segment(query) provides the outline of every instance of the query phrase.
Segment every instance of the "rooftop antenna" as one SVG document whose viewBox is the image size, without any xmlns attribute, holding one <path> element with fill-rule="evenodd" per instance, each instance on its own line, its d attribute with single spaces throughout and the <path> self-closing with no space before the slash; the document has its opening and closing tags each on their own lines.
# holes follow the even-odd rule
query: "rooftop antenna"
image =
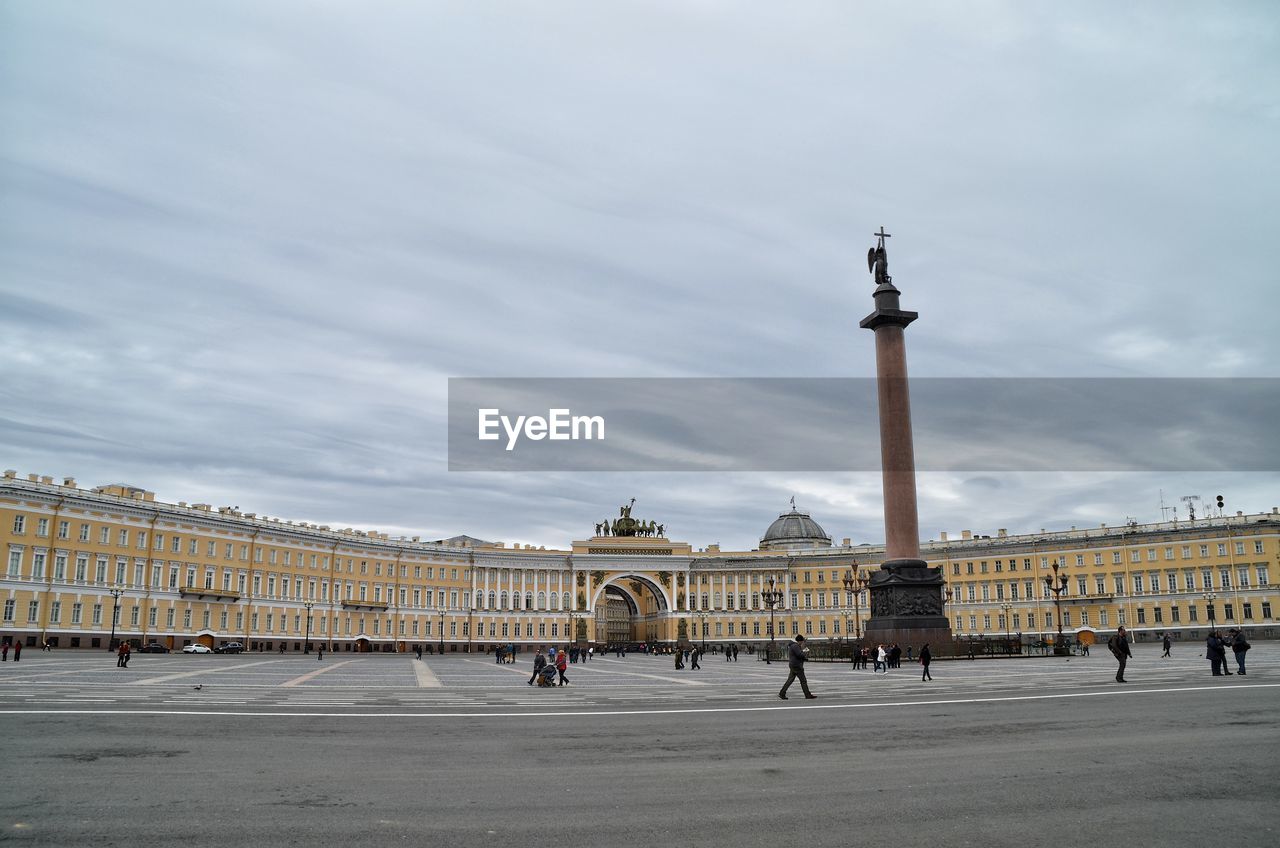
<svg viewBox="0 0 1280 848">
<path fill-rule="evenodd" d="M 1201 497 L 1197 495 L 1188 495 L 1180 498 L 1187 506 L 1188 516 L 1188 520 L 1194 522 L 1195 518 L 1195 502 L 1201 501 Z"/>
<path fill-rule="evenodd" d="M 1167 506 L 1166 505 L 1163 498 L 1163 490 L 1159 489 L 1159 498 L 1160 508 L 1162 515 L 1162 521 L 1167 521 L 1169 518 L 1168 514 L 1171 510 L 1174 515 L 1174 521 L 1176 521 L 1176 508 Z"/>
</svg>

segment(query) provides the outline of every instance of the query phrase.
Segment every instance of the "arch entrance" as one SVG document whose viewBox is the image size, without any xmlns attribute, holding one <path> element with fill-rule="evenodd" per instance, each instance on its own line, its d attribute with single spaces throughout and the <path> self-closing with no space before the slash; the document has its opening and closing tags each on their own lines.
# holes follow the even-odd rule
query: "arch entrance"
<svg viewBox="0 0 1280 848">
<path fill-rule="evenodd" d="M 667 639 L 668 620 L 670 615 L 670 602 L 661 586 L 645 574 L 623 574 L 613 576 L 599 587 L 594 598 L 596 640 L 604 645 L 625 645 L 660 642 Z"/>
</svg>

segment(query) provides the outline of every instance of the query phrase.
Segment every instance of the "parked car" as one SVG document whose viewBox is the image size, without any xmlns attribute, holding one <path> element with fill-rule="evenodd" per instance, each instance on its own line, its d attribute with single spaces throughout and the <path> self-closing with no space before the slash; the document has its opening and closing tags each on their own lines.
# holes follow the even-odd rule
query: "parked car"
<svg viewBox="0 0 1280 848">
<path fill-rule="evenodd" d="M 138 652 L 143 653 L 167 653 L 171 652 L 169 648 L 157 642 L 151 642 L 137 649 Z"/>
<path fill-rule="evenodd" d="M 213 650 L 207 646 L 196 643 L 194 644 L 189 644 L 183 647 L 182 652 L 192 654 L 202 654 L 213 653 Z"/>
<path fill-rule="evenodd" d="M 214 649 L 215 653 L 240 653 L 244 651 L 244 645 L 239 642 L 227 642 L 222 645 L 217 647 Z"/>
</svg>

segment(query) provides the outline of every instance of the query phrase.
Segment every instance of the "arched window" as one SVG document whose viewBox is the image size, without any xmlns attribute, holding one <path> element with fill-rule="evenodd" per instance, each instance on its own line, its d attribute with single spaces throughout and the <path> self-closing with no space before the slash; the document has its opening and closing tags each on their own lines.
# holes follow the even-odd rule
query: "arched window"
<svg viewBox="0 0 1280 848">
<path fill-rule="evenodd" d="M 571 601 L 569 592 L 565 592 L 563 595 L 563 608 L 567 610 L 571 608 Z"/>
<path fill-rule="evenodd" d="M 550 599 L 551 603 L 551 610 L 558 610 L 558 597 L 556 593 L 551 593 Z"/>
<path fill-rule="evenodd" d="M 496 594 L 493 590 L 488 593 L 488 603 L 487 608 L 491 609 L 495 608 L 496 598 Z"/>
<path fill-rule="evenodd" d="M 539 592 L 537 598 L 537 609 L 545 609 L 546 605 L 545 592 Z"/>
<path fill-rule="evenodd" d="M 525 602 L 524 609 L 533 609 L 533 592 L 526 592 L 525 597 Z"/>
<path fill-rule="evenodd" d="M 509 595 L 507 591 L 502 591 L 500 597 L 500 604 L 502 609 L 508 609 L 509 599 Z"/>
<path fill-rule="evenodd" d="M 483 609 L 483 593 L 481 590 L 477 590 L 475 594 L 475 599 L 473 609 Z"/>
</svg>

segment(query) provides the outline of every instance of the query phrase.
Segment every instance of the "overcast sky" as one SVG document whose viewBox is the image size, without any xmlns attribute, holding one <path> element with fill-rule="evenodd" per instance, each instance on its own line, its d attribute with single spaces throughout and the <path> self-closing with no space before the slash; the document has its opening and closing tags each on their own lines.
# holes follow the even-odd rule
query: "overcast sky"
<svg viewBox="0 0 1280 848">
<path fill-rule="evenodd" d="M 564 547 L 635 496 L 635 515 L 665 523 L 671 538 L 749 550 L 792 495 L 838 540 L 883 541 L 878 473 L 452 473 L 447 470 L 447 377 L 865 377 L 874 374 L 873 335 L 856 325 L 873 307 L 865 254 L 882 224 L 903 306 L 922 316 L 907 332 L 911 374 L 934 377 L 1279 377 L 1280 9 L 1274 3 L 1079 3 L 403 2 L 88 3 L 35 1 L 0 6 L 0 466 L 99 484 L 124 480 L 168 501 L 206 501 L 285 518 L 438 538 L 455 534 Z M 1277 473 L 933 473 L 920 475 L 921 531 L 1025 532 L 1160 518 L 1159 497 L 1225 494 L 1230 510 L 1280 506 Z"/>
</svg>

